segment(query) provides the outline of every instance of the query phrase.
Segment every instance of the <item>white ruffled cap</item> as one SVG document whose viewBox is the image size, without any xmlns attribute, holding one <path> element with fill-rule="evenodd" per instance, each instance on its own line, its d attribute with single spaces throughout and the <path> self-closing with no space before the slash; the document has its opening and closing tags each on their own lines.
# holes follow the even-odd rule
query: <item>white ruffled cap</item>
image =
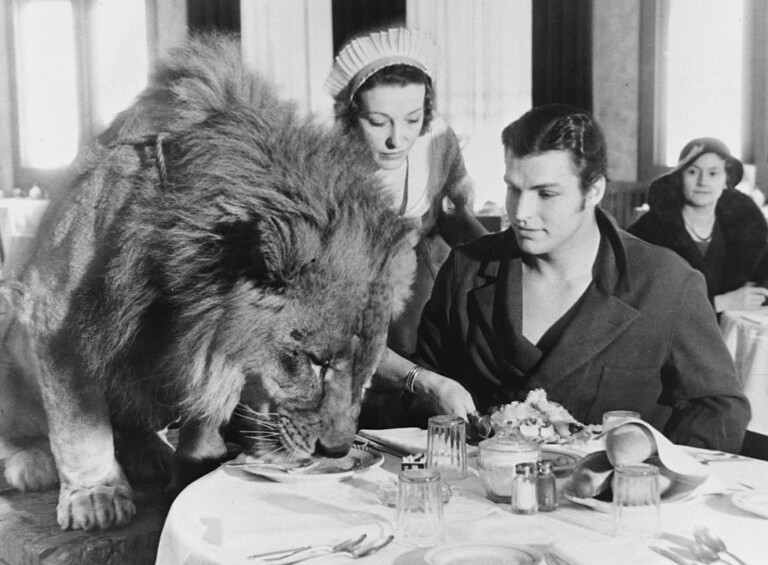
<svg viewBox="0 0 768 565">
<path fill-rule="evenodd" d="M 397 64 L 405 64 L 422 70 L 434 84 L 435 76 L 436 48 L 433 42 L 423 33 L 405 28 L 392 28 L 387 30 L 374 32 L 354 39 L 345 45 L 335 59 L 332 70 L 325 83 L 326 90 L 335 98 L 346 89 L 350 100 L 359 87 L 372 75 L 380 69 Z"/>
</svg>

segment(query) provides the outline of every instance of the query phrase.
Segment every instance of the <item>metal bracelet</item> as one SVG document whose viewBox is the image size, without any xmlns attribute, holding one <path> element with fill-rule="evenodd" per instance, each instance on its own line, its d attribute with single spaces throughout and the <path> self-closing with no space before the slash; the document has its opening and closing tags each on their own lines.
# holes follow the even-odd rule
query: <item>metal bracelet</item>
<svg viewBox="0 0 768 565">
<path fill-rule="evenodd" d="M 421 370 L 421 367 L 417 365 L 413 365 L 413 367 L 409 371 L 406 376 L 405 381 L 405 388 L 409 393 L 415 394 L 414 387 L 414 382 L 416 377 Z"/>
</svg>

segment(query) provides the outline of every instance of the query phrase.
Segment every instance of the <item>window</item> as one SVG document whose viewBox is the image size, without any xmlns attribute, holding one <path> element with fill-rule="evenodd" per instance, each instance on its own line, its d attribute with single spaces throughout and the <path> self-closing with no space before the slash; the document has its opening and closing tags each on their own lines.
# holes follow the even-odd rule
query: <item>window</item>
<svg viewBox="0 0 768 565">
<path fill-rule="evenodd" d="M 677 163 L 679 152 L 691 138 L 709 136 L 721 138 L 738 158 L 757 166 L 759 184 L 768 180 L 766 166 L 768 145 L 765 124 L 768 95 L 766 87 L 766 63 L 768 59 L 768 4 L 759 0 L 656 0 L 641 3 L 641 40 L 640 115 L 644 117 L 640 124 L 640 178 L 646 181 L 656 177 Z"/>
<path fill-rule="evenodd" d="M 151 61 L 157 51 L 159 30 L 164 34 L 164 47 L 180 38 L 178 22 L 182 20 L 186 34 L 186 0 L 9 0 L 0 4 L 0 24 L 8 31 L 0 45 L 0 67 L 8 78 L 0 93 L 8 102 L 0 105 L 0 133 L 4 143 L 0 150 L 1 188 L 10 190 L 11 184 L 25 189 L 38 182 L 44 189 L 51 189 L 64 168 L 71 163 L 80 148 L 89 143 L 146 85 Z"/>
</svg>

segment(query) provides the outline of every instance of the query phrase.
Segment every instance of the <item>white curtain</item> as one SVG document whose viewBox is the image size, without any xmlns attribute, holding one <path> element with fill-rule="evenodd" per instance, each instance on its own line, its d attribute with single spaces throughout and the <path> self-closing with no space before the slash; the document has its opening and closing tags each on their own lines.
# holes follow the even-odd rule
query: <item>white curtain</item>
<svg viewBox="0 0 768 565">
<path fill-rule="evenodd" d="M 505 195 L 503 180 L 504 168 L 503 150 L 500 139 L 501 129 L 531 107 L 531 52 L 532 0 L 406 0 L 406 19 L 408 27 L 422 31 L 432 37 L 438 48 L 439 65 L 436 86 L 438 110 L 446 119 L 464 143 L 464 157 L 470 174 L 476 181 L 475 206 L 479 209 L 488 201 L 503 206 Z"/>
<path fill-rule="evenodd" d="M 281 96 L 295 100 L 300 111 L 309 112 L 332 121 L 332 99 L 322 88 L 333 61 L 332 20 L 331 0 L 242 0 L 241 5 L 241 32 L 244 63 L 274 81 Z"/>
</svg>

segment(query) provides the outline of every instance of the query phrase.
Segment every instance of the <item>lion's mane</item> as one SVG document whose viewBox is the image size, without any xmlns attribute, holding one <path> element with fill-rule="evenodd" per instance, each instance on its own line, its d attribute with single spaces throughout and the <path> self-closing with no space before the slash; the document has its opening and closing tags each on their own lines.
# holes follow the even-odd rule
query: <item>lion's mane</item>
<svg viewBox="0 0 768 565">
<path fill-rule="evenodd" d="M 159 66 L 148 88 L 129 109 L 120 114 L 80 163 L 71 186 L 50 206 L 41 227 L 33 257 L 22 279 L 33 304 L 30 332 L 40 363 L 40 376 L 63 486 L 73 481 L 59 452 L 76 449 L 78 424 L 73 422 L 73 401 L 83 410 L 99 412 L 98 399 L 104 397 L 113 427 L 129 434 L 162 428 L 172 420 L 217 427 L 229 419 L 235 406 L 246 397 L 250 413 L 270 413 L 293 435 L 291 450 L 312 453 L 314 441 L 336 454 L 348 447 L 359 407 L 360 390 L 384 351 L 387 322 L 407 298 L 414 265 L 408 224 L 392 210 L 392 202 L 374 179 L 371 156 L 361 146 L 297 113 L 291 104 L 279 99 L 268 82 L 243 68 L 238 42 L 217 36 L 193 39 Z"/>
</svg>

